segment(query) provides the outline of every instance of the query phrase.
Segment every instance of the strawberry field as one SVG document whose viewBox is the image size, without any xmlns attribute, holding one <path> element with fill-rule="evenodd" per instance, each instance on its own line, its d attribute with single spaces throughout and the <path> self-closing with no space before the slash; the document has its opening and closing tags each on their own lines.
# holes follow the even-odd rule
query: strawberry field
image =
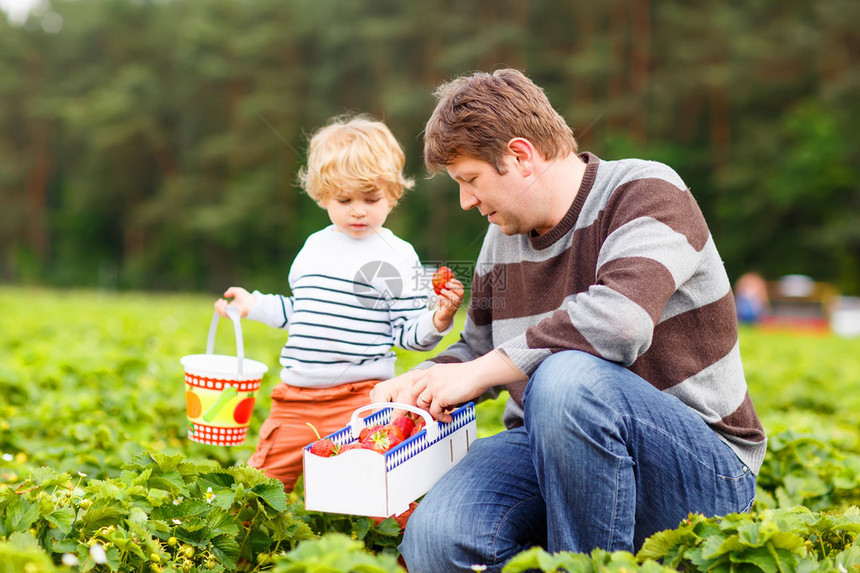
<svg viewBox="0 0 860 573">
<path fill-rule="evenodd" d="M 308 512 L 303 507 L 301 489 L 285 495 L 279 483 L 242 464 L 254 449 L 253 437 L 240 446 L 208 446 L 187 441 L 182 355 L 204 352 L 214 297 L 194 295 L 151 295 L 0 288 L 0 572 L 107 571 L 401 571 L 396 552 L 401 533 L 395 521 Z M 550 554 L 535 548 L 509 562 L 506 571 L 860 571 L 860 423 L 860 339 L 742 330 L 741 343 L 751 394 L 770 438 L 768 453 L 759 478 L 759 490 L 753 514 L 715 519 L 692 515 L 675 529 L 652 536 L 639 553 Z M 254 437 L 269 408 L 268 395 L 277 378 L 277 356 L 285 334 L 257 323 L 243 321 L 245 355 L 269 365 L 249 423 Z M 479 404 L 477 411 L 479 436 L 500 431 L 502 401 Z M 216 352 L 234 353 L 233 330 L 225 323 L 217 335 Z M 426 356 L 401 352 L 398 367 L 405 370 Z"/>
</svg>

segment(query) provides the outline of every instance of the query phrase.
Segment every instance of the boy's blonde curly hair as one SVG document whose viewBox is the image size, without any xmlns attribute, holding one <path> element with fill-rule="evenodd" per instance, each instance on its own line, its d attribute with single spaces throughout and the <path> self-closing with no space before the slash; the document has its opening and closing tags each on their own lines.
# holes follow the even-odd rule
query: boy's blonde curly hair
<svg viewBox="0 0 860 573">
<path fill-rule="evenodd" d="M 300 170 L 298 176 L 299 185 L 312 199 L 321 204 L 341 192 L 361 191 L 367 193 L 382 190 L 393 208 L 406 190 L 414 186 L 414 181 L 403 174 L 405 159 L 403 150 L 387 126 L 382 122 L 362 114 L 335 117 L 325 126 L 317 130 L 310 138 L 307 165 Z"/>
</svg>

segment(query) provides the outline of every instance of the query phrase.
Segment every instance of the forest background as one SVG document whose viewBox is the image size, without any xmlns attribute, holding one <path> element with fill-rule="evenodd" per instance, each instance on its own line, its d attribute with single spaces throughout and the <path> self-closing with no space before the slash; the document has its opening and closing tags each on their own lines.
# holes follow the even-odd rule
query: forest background
<svg viewBox="0 0 860 573">
<path fill-rule="evenodd" d="M 413 244 L 424 262 L 474 261 L 487 226 L 483 217 L 460 210 L 456 185 L 446 177 L 427 178 L 421 158 L 423 126 L 434 107 L 433 89 L 443 81 L 465 73 L 515 66 L 533 77 L 574 130 L 581 147 L 606 160 L 633 157 L 663 161 L 679 172 L 701 205 L 731 278 L 754 268 L 770 279 L 796 272 L 834 283 L 843 294 L 860 294 L 860 30 L 860 4 L 854 0 L 759 0 L 744 2 L 648 0 L 426 0 L 56 0 L 40 4 L 24 22 L 0 22 L 0 283 L 218 293 L 231 283 L 284 293 L 287 270 L 307 235 L 329 223 L 324 212 L 296 188 L 295 176 L 305 157 L 307 135 L 337 113 L 366 112 L 386 121 L 406 149 L 407 171 L 417 182 L 386 224 Z"/>
</svg>

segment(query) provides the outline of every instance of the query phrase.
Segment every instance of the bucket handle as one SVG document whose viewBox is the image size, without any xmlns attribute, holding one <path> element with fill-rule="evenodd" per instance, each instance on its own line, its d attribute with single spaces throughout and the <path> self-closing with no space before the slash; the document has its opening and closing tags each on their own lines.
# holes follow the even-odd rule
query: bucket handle
<svg viewBox="0 0 860 573">
<path fill-rule="evenodd" d="M 240 321 L 241 317 L 239 311 L 234 306 L 228 305 L 226 308 L 227 315 L 232 320 L 234 327 L 236 342 L 236 346 L 238 361 L 238 375 L 240 378 L 243 374 L 244 350 L 243 339 Z M 211 322 L 207 341 L 206 354 L 213 355 L 215 338 L 220 315 L 215 311 Z"/>
</svg>

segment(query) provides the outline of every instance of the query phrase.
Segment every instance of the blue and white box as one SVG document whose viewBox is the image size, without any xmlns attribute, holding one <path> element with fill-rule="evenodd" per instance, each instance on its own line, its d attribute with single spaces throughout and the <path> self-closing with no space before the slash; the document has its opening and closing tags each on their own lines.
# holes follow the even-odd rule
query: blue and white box
<svg viewBox="0 0 860 573">
<path fill-rule="evenodd" d="M 303 453 L 305 504 L 306 510 L 377 517 L 387 517 L 404 513 L 411 503 L 429 491 L 433 484 L 464 457 L 477 436 L 475 408 L 471 402 L 453 411 L 451 423 L 437 422 L 425 411 L 410 405 L 395 403 L 370 404 L 355 411 L 346 427 L 326 437 L 340 445 L 355 443 L 362 428 L 389 423 L 393 410 L 406 410 L 420 414 L 425 420 L 425 428 L 384 454 L 364 449 L 353 449 L 331 457 L 322 457 L 310 453 L 310 445 L 305 447 Z M 358 415 L 368 410 L 378 410 L 364 419 Z"/>
</svg>

